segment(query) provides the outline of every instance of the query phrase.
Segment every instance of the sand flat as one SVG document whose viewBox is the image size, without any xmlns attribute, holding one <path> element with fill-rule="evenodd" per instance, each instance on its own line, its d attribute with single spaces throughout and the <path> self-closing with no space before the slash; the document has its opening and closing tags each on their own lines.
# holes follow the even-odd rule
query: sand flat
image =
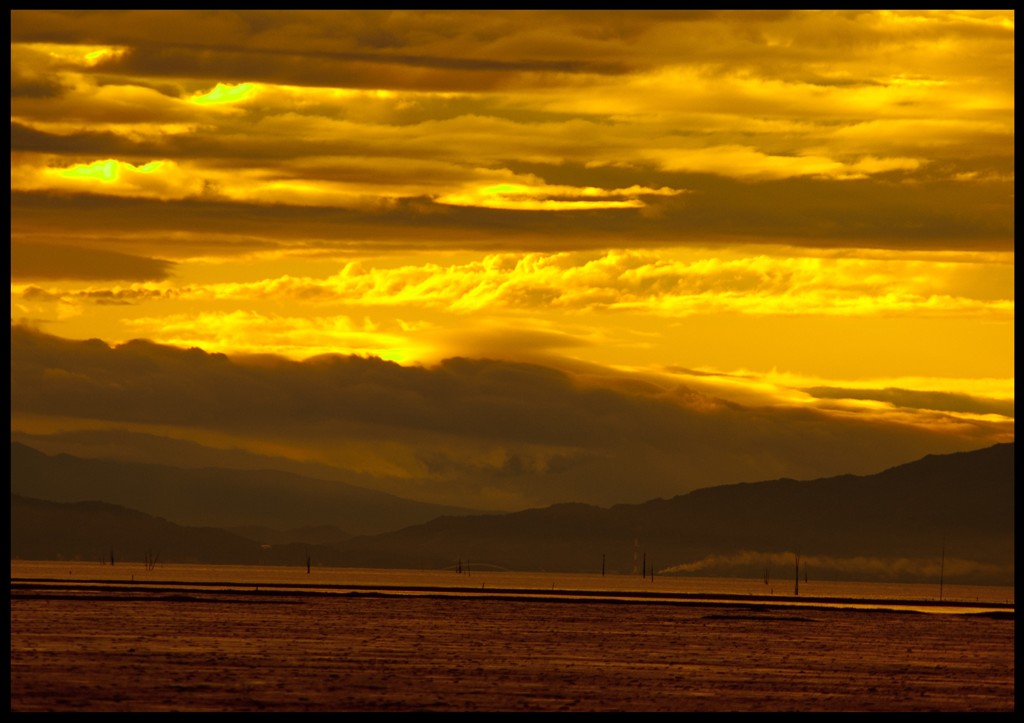
<svg viewBox="0 0 1024 723">
<path fill-rule="evenodd" d="M 228 595 L 220 591 L 50 591 L 11 588 L 11 711 L 1014 711 L 1014 622 L 1011 614 L 994 616 L 772 606 L 668 604 L 602 600 L 516 599 L 500 596 L 405 595 L 362 593 L 316 595 L 264 591 Z"/>
</svg>

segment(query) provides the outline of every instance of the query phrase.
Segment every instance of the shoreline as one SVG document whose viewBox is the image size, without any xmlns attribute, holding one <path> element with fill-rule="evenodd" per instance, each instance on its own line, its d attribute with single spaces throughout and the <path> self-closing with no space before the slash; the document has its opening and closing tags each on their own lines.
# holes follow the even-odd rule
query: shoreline
<svg viewBox="0 0 1024 723">
<path fill-rule="evenodd" d="M 213 595 L 250 596 L 308 596 L 463 597 L 540 602 L 592 602 L 681 605 L 715 607 L 739 606 L 766 609 L 828 609 L 879 610 L 949 614 L 983 614 L 1011 618 L 1015 616 L 1015 603 L 971 602 L 959 600 L 915 600 L 899 599 L 677 592 L 574 589 L 547 589 L 479 586 L 396 585 L 341 583 L 314 583 L 160 580 L 142 580 L 27 578 L 11 577 L 11 596 L 40 598 L 44 596 L 81 597 L 101 595 L 168 595 L 188 593 L 205 596 L 211 600 Z"/>
</svg>

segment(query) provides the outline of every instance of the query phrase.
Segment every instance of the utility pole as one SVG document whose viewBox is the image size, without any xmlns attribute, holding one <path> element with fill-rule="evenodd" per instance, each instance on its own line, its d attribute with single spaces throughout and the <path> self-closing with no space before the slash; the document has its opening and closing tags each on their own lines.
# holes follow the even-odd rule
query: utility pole
<svg viewBox="0 0 1024 723">
<path fill-rule="evenodd" d="M 943 597 L 944 570 L 944 539 L 943 537 L 942 546 L 941 556 L 940 563 L 940 585 L 939 600 L 942 601 Z"/>
</svg>

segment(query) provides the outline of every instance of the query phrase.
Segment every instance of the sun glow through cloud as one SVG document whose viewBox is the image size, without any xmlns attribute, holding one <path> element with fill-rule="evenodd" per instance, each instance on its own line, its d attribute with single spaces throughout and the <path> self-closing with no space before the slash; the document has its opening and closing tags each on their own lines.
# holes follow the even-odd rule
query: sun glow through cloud
<svg viewBox="0 0 1024 723">
<path fill-rule="evenodd" d="M 675 430 L 711 428 L 754 449 L 740 455 L 724 441 L 692 475 L 733 482 L 762 467 L 780 475 L 850 472 L 845 465 L 906 461 L 907 451 L 950 452 L 1013 439 L 1014 319 L 1014 17 L 1012 11 L 519 12 L 374 12 L 240 11 L 17 11 L 12 12 L 11 292 L 12 334 L 33 329 L 88 355 L 71 341 L 101 339 L 114 359 L 141 352 L 132 339 L 257 362 L 272 357 L 301 377 L 315 358 L 352 355 L 383 376 L 366 384 L 414 419 L 427 419 L 425 392 L 394 388 L 399 373 L 455 374 L 445 360 L 488 360 L 487 373 L 544 385 L 559 377 L 648 411 L 654 399 L 703 416 Z M 487 442 L 405 430 L 335 458 L 319 443 L 266 438 L 264 442 L 363 470 L 397 470 L 428 499 L 429 480 L 482 479 L 490 499 L 525 501 L 567 459 L 592 461 L 582 440 L 565 443 L 554 430 L 520 446 L 500 441 L 516 402 L 494 410 Z M 639 440 L 630 448 L 665 479 L 680 460 Z M 823 451 L 809 461 L 795 441 L 819 434 Z M 343 433 L 370 438 L 376 433 L 349 420 Z M 606 469 L 631 469 L 624 456 Z M 596 462 L 586 474 L 612 475 Z M 527 473 L 502 468 L 511 458 Z"/>
<path fill-rule="evenodd" d="M 251 83 L 244 83 L 233 85 L 218 83 L 213 89 L 205 93 L 201 92 L 197 93 L 190 98 L 190 102 L 199 105 L 216 105 L 234 103 L 252 98 L 257 92 L 257 87 Z"/>
</svg>

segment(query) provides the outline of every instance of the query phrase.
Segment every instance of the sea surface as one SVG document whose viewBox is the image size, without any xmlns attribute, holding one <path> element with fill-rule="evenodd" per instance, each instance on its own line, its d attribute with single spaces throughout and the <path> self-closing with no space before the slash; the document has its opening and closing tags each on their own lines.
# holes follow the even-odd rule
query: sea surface
<svg viewBox="0 0 1024 723">
<path fill-rule="evenodd" d="M 753 602 L 799 604 L 827 604 L 854 607 L 874 607 L 887 602 L 934 611 L 972 611 L 993 606 L 1014 606 L 1014 586 L 998 586 L 880 582 L 858 582 L 803 579 L 775 580 L 681 576 L 641 577 L 637 575 L 546 572 L 516 572 L 475 569 L 468 563 L 461 571 L 311 567 L 172 564 L 158 564 L 149 568 L 139 561 L 113 564 L 77 561 L 11 561 L 11 582 L 28 580 L 77 585 L 92 583 L 108 585 L 126 583 L 144 585 L 242 587 L 330 592 L 369 590 L 414 594 L 429 591 L 451 594 L 501 593 L 526 595 L 593 596 L 656 599 L 736 599 L 741 596 Z"/>
</svg>

